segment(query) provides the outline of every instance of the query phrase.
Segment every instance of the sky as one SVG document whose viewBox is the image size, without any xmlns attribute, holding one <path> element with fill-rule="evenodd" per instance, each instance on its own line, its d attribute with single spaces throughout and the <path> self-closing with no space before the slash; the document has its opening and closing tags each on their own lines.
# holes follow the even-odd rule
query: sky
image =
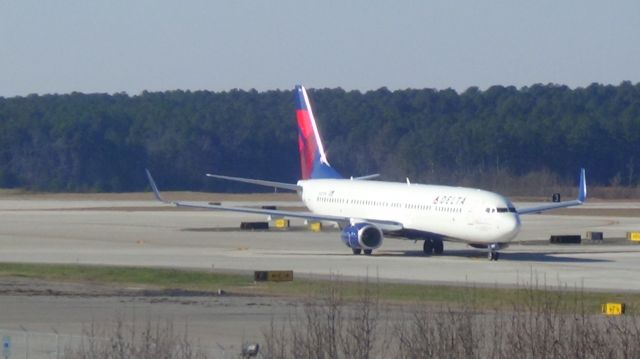
<svg viewBox="0 0 640 359">
<path fill-rule="evenodd" d="M 311 88 L 337 88 L 366 91 L 386 87 L 392 90 L 410 88 L 454 89 L 461 92 L 472 86 L 484 89 L 494 85 L 527 86 L 538 83 L 553 83 L 582 88 L 594 82 L 616 85 L 623 81 L 640 82 L 640 0 L 605 1 L 595 0 L 445 0 L 439 1 L 379 0 L 231 0 L 225 1 L 101 0 L 0 0 L 0 97 L 55 93 L 107 93 L 124 92 L 134 95 L 145 91 L 254 89 L 258 90 L 289 89 L 299 83 Z"/>
</svg>

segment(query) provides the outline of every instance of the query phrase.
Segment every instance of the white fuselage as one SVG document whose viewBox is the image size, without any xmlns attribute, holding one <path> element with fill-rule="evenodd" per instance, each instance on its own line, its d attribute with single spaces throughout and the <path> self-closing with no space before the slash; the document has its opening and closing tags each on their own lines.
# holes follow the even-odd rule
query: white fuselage
<svg viewBox="0 0 640 359">
<path fill-rule="evenodd" d="M 398 222 L 405 229 L 435 234 L 450 240 L 457 240 L 473 244 L 489 244 L 510 242 L 518 234 L 520 227 L 520 219 L 512 203 L 502 196 L 495 193 L 477 189 L 457 187 L 389 182 L 340 179 L 299 180 L 298 185 L 302 187 L 301 196 L 304 203 L 313 213 L 325 215 L 343 216 L 358 221 L 372 220 Z"/>
</svg>

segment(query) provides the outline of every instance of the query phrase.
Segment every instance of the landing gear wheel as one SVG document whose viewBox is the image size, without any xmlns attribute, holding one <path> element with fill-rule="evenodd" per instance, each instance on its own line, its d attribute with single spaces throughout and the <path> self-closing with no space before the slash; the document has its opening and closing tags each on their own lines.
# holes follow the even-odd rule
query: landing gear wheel
<svg viewBox="0 0 640 359">
<path fill-rule="evenodd" d="M 429 239 L 425 239 L 424 241 L 423 250 L 424 254 L 429 255 L 431 255 L 434 251 L 434 245 L 433 240 Z"/>
<path fill-rule="evenodd" d="M 434 240 L 433 246 L 433 250 L 434 254 L 439 255 L 443 254 L 444 249 L 444 245 L 442 240 Z"/>
<path fill-rule="evenodd" d="M 370 255 L 372 254 L 372 250 L 370 249 L 365 249 L 364 251 L 364 255 Z"/>
<path fill-rule="evenodd" d="M 499 252 L 489 251 L 488 258 L 491 261 L 498 261 L 499 257 Z"/>
<path fill-rule="evenodd" d="M 361 249 L 352 249 L 353 254 L 356 255 L 360 255 L 361 253 Z"/>
</svg>

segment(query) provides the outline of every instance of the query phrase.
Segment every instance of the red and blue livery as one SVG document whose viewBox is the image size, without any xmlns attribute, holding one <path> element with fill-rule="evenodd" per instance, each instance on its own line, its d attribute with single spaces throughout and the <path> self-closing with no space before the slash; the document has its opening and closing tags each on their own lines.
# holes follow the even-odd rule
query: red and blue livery
<svg viewBox="0 0 640 359">
<path fill-rule="evenodd" d="M 298 143 L 300 155 L 302 179 L 322 179 L 331 178 L 338 179 L 343 178 L 340 174 L 331 167 L 326 157 L 323 146 L 305 88 L 298 84 L 295 89 L 296 115 L 298 127 Z"/>
</svg>

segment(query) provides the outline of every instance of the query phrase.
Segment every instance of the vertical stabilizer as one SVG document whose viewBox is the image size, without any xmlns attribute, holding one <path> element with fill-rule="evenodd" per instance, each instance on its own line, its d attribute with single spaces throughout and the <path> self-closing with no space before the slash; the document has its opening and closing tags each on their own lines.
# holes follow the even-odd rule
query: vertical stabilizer
<svg viewBox="0 0 640 359">
<path fill-rule="evenodd" d="M 301 165 L 302 179 L 338 178 L 342 178 L 330 165 L 328 162 L 308 97 L 305 88 L 298 84 L 295 89 L 296 107 L 296 115 L 298 127 L 298 141 Z"/>
</svg>

